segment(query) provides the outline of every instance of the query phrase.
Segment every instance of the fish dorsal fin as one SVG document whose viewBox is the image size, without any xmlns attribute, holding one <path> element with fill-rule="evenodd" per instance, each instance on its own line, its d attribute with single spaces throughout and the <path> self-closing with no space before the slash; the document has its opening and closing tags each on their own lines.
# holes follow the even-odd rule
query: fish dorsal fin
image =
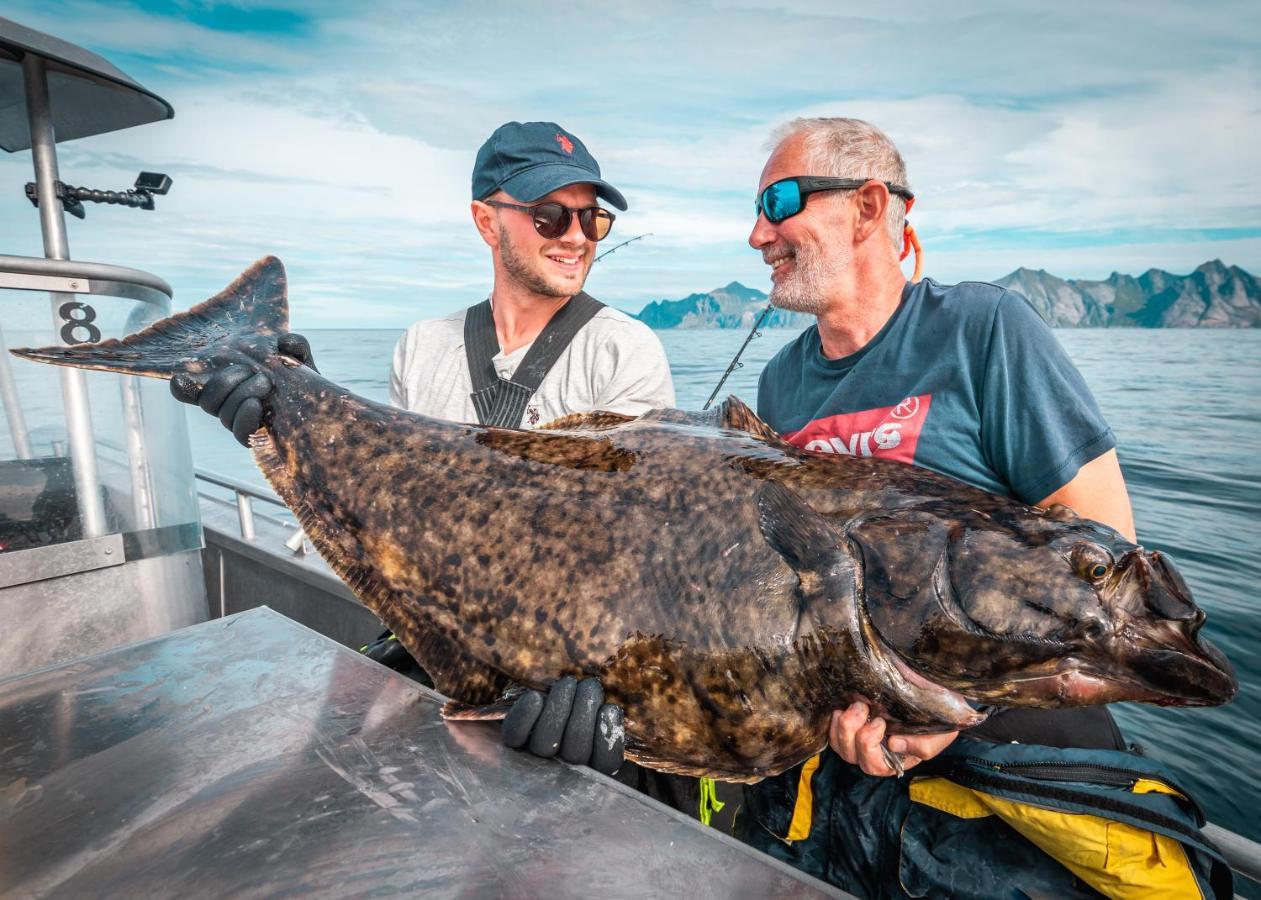
<svg viewBox="0 0 1261 900">
<path fill-rule="evenodd" d="M 699 412 L 670 408 L 650 409 L 637 417 L 608 411 L 569 414 L 539 426 L 534 430 L 602 431 L 630 422 L 652 422 L 719 427 L 724 427 L 720 409 Z"/>
<path fill-rule="evenodd" d="M 586 413 L 575 413 L 563 416 L 538 426 L 536 430 L 573 431 L 596 431 L 605 430 L 634 420 L 635 417 L 608 411 L 598 411 Z"/>
<path fill-rule="evenodd" d="M 741 400 L 732 394 L 715 409 L 700 411 L 691 411 L 672 408 L 652 409 L 637 417 L 606 411 L 572 414 L 558 418 L 541 426 L 537 430 L 572 431 L 602 431 L 633 421 L 648 423 L 653 422 L 732 429 L 741 431 L 768 442 L 783 443 L 782 438 Z"/>
<path fill-rule="evenodd" d="M 721 404 L 718 424 L 722 427 L 742 431 L 771 443 L 783 443 L 781 436 L 758 416 L 751 408 L 736 396 L 730 395 Z"/>
</svg>

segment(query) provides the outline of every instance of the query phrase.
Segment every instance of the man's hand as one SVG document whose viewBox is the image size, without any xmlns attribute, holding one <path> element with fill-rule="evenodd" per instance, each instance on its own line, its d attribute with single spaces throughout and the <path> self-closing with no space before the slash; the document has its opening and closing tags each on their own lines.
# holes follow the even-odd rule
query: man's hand
<svg viewBox="0 0 1261 900">
<path fill-rule="evenodd" d="M 603 690 L 598 680 L 591 678 L 579 682 L 570 675 L 555 681 L 546 695 L 534 690 L 525 689 L 503 720 L 502 737 L 505 745 L 512 748 L 527 747 L 531 753 L 547 759 L 558 754 L 567 762 L 588 766 L 607 775 L 615 773 L 624 761 L 623 713 L 621 707 L 603 702 Z"/>
<path fill-rule="evenodd" d="M 211 376 L 203 383 L 186 374 L 179 374 L 170 379 L 171 394 L 181 402 L 197 405 L 209 414 L 218 416 L 221 422 L 243 446 L 249 447 L 249 435 L 261 427 L 266 411 L 265 404 L 273 388 L 272 380 L 264 373 L 255 371 L 246 365 L 230 365 Z M 287 332 L 278 338 L 278 351 L 314 369 L 315 367 L 309 343 L 302 335 Z"/>
<path fill-rule="evenodd" d="M 849 763 L 858 765 L 866 774 L 874 776 L 887 776 L 898 774 L 887 764 L 881 745 L 884 740 L 887 724 L 883 718 L 869 718 L 869 709 L 865 703 L 855 702 L 847 710 L 834 710 L 829 730 L 829 744 L 834 751 Z M 914 735 L 899 735 L 888 738 L 888 749 L 901 757 L 903 770 L 909 770 L 922 761 L 934 757 L 947 747 L 959 735 L 958 731 L 941 733 Z"/>
</svg>

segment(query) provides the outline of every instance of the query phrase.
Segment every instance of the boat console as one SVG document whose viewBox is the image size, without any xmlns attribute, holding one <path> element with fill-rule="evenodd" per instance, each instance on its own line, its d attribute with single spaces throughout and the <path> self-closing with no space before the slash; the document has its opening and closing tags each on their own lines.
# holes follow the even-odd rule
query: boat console
<svg viewBox="0 0 1261 900">
<path fill-rule="evenodd" d="M 186 424 L 161 381 L 32 365 L 10 358 L 7 347 L 87 343 L 124 336 L 170 313 L 172 288 L 156 275 L 120 266 L 71 260 L 64 213 L 82 216 L 84 200 L 152 210 L 155 196 L 168 192 L 172 182 L 164 173 L 143 173 L 133 190 L 121 192 L 72 187 L 60 181 L 56 145 L 171 118 L 171 106 L 92 52 L 0 18 L 0 147 L 11 153 L 31 150 L 34 181 L 25 186 L 42 231 L 44 258 L 0 254 L 0 398 L 8 428 L 0 434 L 0 677 L 95 652 L 205 620 L 207 615 L 200 556 L 202 540 Z"/>
</svg>

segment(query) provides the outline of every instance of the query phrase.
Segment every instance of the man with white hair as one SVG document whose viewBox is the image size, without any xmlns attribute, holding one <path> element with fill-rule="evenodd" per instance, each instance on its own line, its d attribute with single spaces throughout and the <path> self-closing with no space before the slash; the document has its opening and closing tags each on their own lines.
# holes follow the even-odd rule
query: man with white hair
<svg viewBox="0 0 1261 900">
<path fill-rule="evenodd" d="M 820 452 L 882 457 L 932 469 L 978 487 L 1043 507 L 1061 503 L 1134 539 L 1132 514 L 1112 435 L 1085 383 L 1040 317 L 1024 298 L 995 285 L 973 282 L 950 286 L 925 279 L 911 284 L 900 269 L 907 209 L 913 201 L 902 157 L 885 133 L 865 122 L 841 118 L 796 119 L 775 133 L 758 189 L 758 218 L 748 241 L 772 268 L 772 302 L 780 308 L 813 314 L 818 321 L 775 355 L 759 378 L 758 414 L 794 445 Z M 907 769 L 942 752 L 958 734 L 893 736 L 884 744 L 886 724 L 860 702 L 834 713 L 828 742 L 834 751 L 748 790 L 747 839 L 859 894 L 881 894 L 891 866 L 897 884 L 897 827 L 882 833 L 891 795 L 907 795 L 889 762 Z M 969 737 L 1061 747 L 1124 748 L 1124 743 L 1106 707 L 1068 710 L 1008 710 L 969 733 Z M 810 845 L 799 814 L 826 801 L 829 827 L 842 829 L 820 857 L 818 834 Z"/>
</svg>

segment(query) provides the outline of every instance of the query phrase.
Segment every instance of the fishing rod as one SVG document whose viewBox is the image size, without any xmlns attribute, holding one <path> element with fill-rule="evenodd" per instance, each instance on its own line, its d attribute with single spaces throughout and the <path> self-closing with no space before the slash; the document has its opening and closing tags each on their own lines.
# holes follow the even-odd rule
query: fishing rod
<svg viewBox="0 0 1261 900">
<path fill-rule="evenodd" d="M 757 337 L 761 336 L 760 328 L 772 309 L 774 305 L 769 302 L 757 318 L 750 332 L 743 342 L 725 371 L 702 409 L 707 410 L 730 375 L 737 369 L 743 367 L 743 363 L 739 362 L 741 356 L 751 341 Z"/>
<path fill-rule="evenodd" d="M 627 245 L 646 237 L 652 236 L 652 233 L 644 233 L 628 239 L 618 244 L 598 255 L 593 262 L 597 262 L 621 248 Z"/>
</svg>

